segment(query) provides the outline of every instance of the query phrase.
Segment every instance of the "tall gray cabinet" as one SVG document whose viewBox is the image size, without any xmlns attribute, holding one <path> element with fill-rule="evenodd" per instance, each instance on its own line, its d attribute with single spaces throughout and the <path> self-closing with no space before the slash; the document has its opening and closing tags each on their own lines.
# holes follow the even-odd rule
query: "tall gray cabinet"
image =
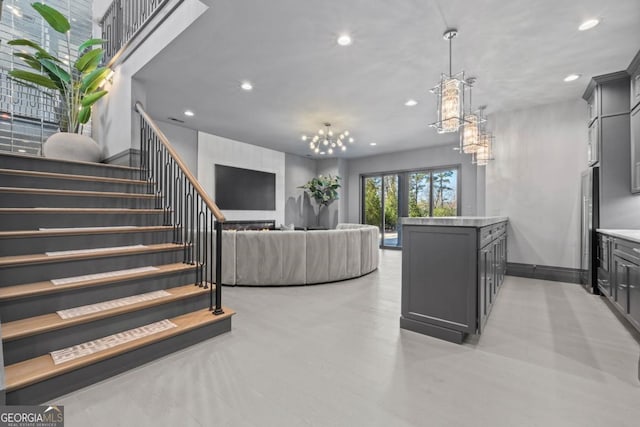
<svg viewBox="0 0 640 427">
<path fill-rule="evenodd" d="M 587 102 L 590 116 L 587 124 L 589 131 L 589 140 L 587 146 L 588 166 L 599 166 L 599 228 L 618 229 L 640 228 L 640 194 L 634 196 L 631 182 L 632 170 L 630 161 L 631 139 L 631 123 L 632 119 L 630 98 L 631 80 L 627 70 L 614 73 L 593 77 L 583 96 Z M 638 121 L 637 109 L 633 120 Z M 640 150 L 636 151 L 640 157 Z"/>
<path fill-rule="evenodd" d="M 630 65 L 627 71 L 630 76 L 630 107 L 631 111 L 630 115 L 631 147 L 631 191 L 634 193 L 640 193 L 640 50 Z"/>
</svg>

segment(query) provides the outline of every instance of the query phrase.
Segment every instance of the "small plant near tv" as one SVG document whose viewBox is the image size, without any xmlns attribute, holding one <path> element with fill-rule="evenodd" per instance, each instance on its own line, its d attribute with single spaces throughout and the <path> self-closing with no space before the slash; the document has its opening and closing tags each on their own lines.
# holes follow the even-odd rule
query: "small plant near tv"
<svg viewBox="0 0 640 427">
<path fill-rule="evenodd" d="M 16 69 L 9 72 L 10 77 L 30 87 L 35 87 L 47 96 L 53 96 L 52 90 L 59 94 L 59 123 L 60 133 L 51 136 L 43 147 L 46 157 L 60 157 L 55 153 L 51 156 L 47 152 L 48 145 L 56 140 L 64 139 L 67 145 L 62 156 L 68 159 L 69 152 L 75 149 L 84 150 L 73 144 L 82 144 L 87 137 L 94 146 L 87 148 L 100 156 L 99 145 L 89 137 L 81 134 L 83 125 L 87 123 L 91 116 L 91 107 L 108 92 L 101 87 L 111 71 L 108 67 L 100 66 L 105 51 L 100 47 L 93 48 L 106 42 L 101 39 L 91 38 L 80 44 L 76 52 L 72 52 L 70 35 L 71 25 L 65 16 L 53 7 L 36 1 L 31 5 L 55 31 L 66 36 L 66 52 L 64 60 L 48 52 L 35 41 L 24 39 L 9 40 L 8 45 L 23 48 L 29 48 L 31 52 L 22 51 L 14 53 L 31 71 Z M 78 58 L 72 62 L 73 56 Z M 83 158 L 79 160 L 91 160 Z"/>
<path fill-rule="evenodd" d="M 342 177 L 336 176 L 334 177 L 330 175 L 326 176 L 320 175 L 318 177 L 314 177 L 308 182 L 302 186 L 298 187 L 303 189 L 321 206 L 327 206 L 335 200 L 339 198 L 337 189 L 341 188 L 340 181 Z"/>
<path fill-rule="evenodd" d="M 319 206 L 318 211 L 317 220 L 319 221 L 320 210 L 321 210 L 323 206 L 326 207 L 334 201 L 339 199 L 338 190 L 341 186 L 340 182 L 341 177 L 337 176 L 327 175 L 328 176 L 319 175 L 318 177 L 314 177 L 308 182 L 302 186 L 298 187 L 304 189 L 309 195 Z"/>
</svg>

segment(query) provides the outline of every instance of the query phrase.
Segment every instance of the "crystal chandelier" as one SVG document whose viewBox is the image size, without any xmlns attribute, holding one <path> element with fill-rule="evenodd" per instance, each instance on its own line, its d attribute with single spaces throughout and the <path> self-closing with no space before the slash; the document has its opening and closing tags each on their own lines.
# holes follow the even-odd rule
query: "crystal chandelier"
<svg viewBox="0 0 640 427">
<path fill-rule="evenodd" d="M 331 128 L 331 124 L 327 122 L 328 123 L 324 123 L 325 128 L 322 128 L 312 137 L 305 135 L 301 136 L 303 141 L 309 141 L 309 147 L 314 153 L 323 155 L 327 154 L 331 155 L 336 150 L 346 151 L 347 144 L 352 144 L 355 140 L 350 134 L 348 129 L 336 136 Z"/>
<path fill-rule="evenodd" d="M 485 106 L 480 107 L 477 111 L 472 110 L 470 101 L 469 106 L 469 111 L 464 116 L 464 123 L 460 131 L 460 151 L 466 154 L 472 154 L 476 152 L 481 148 L 480 137 L 483 130 L 486 120 L 484 113 Z"/>
<path fill-rule="evenodd" d="M 463 71 L 455 75 L 452 72 L 452 39 L 456 37 L 458 33 L 456 29 L 448 29 L 443 35 L 444 39 L 449 41 L 449 74 L 441 74 L 440 83 L 431 90 L 437 97 L 437 121 L 431 125 L 440 133 L 456 132 L 464 122 L 464 96 L 465 90 L 471 90 L 465 80 Z"/>
<path fill-rule="evenodd" d="M 479 137 L 479 147 L 473 155 L 472 163 L 481 166 L 486 166 L 490 160 L 494 160 L 495 158 L 493 152 L 493 146 L 495 139 L 493 135 L 490 132 L 482 131 Z"/>
</svg>

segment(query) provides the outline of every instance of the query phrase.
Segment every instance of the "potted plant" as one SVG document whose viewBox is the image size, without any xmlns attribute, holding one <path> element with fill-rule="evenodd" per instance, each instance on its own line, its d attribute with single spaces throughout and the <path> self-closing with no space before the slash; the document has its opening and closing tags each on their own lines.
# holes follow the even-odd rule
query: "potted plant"
<svg viewBox="0 0 640 427">
<path fill-rule="evenodd" d="M 90 119 L 92 105 L 108 93 L 100 88 L 111 71 L 108 67 L 99 66 L 105 53 L 101 47 L 93 48 L 106 42 L 101 39 L 90 38 L 79 45 L 75 62 L 70 59 L 74 57 L 71 47 L 70 35 L 71 25 L 65 16 L 50 6 L 37 2 L 31 5 L 55 31 L 66 36 L 66 56 L 69 60 L 63 60 L 48 52 L 36 42 L 24 39 L 18 39 L 8 42 L 9 45 L 30 48 L 30 54 L 24 51 L 13 53 L 34 71 L 17 69 L 9 72 L 11 77 L 30 87 L 35 87 L 48 96 L 54 96 L 56 91 L 59 95 L 60 132 L 50 136 L 43 145 L 43 154 L 47 157 L 86 161 L 99 161 L 101 157 L 100 147 L 91 137 L 82 134 L 82 128 Z"/>
<path fill-rule="evenodd" d="M 342 177 L 329 175 L 327 176 L 320 175 L 313 178 L 303 186 L 297 187 L 304 189 L 315 202 L 319 205 L 317 217 L 317 222 L 319 223 L 320 212 L 323 206 L 326 207 L 334 201 L 339 199 L 338 192 L 337 190 L 341 187 L 340 181 Z"/>
</svg>

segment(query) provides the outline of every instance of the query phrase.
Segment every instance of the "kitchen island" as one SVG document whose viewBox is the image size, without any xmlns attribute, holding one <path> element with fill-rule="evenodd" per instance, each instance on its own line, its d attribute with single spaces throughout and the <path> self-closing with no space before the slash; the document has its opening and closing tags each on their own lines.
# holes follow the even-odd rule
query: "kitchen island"
<svg viewBox="0 0 640 427">
<path fill-rule="evenodd" d="M 467 334 L 481 334 L 500 287 L 506 270 L 507 252 L 507 217 L 441 217 L 437 218 L 402 218 L 403 245 L 402 252 L 402 298 L 400 324 L 402 328 L 461 344 Z"/>
</svg>

